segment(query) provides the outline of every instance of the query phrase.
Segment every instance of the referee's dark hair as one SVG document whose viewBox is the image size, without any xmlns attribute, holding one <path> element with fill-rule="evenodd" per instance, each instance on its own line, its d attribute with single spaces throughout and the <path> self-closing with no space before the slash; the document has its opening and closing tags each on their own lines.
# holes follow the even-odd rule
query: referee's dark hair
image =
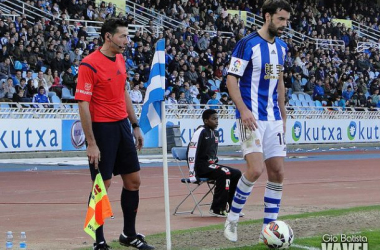
<svg viewBox="0 0 380 250">
<path fill-rule="evenodd" d="M 208 109 L 204 111 L 202 115 L 202 119 L 203 121 L 209 119 L 211 115 L 216 114 L 217 112 L 216 110 L 212 109 Z"/>
<path fill-rule="evenodd" d="M 291 13 L 293 12 L 291 5 L 286 1 L 284 0 L 267 0 L 263 3 L 262 10 L 262 15 L 265 22 L 265 14 L 268 13 L 272 16 L 274 14 L 278 11 L 284 10 Z"/>
<path fill-rule="evenodd" d="M 107 40 L 105 38 L 106 33 L 110 33 L 111 35 L 115 35 L 113 34 L 117 33 L 117 28 L 120 27 L 128 27 L 128 23 L 127 20 L 119 18 L 109 18 L 111 19 L 107 19 L 103 24 L 101 28 L 101 37 L 103 41 Z"/>
</svg>

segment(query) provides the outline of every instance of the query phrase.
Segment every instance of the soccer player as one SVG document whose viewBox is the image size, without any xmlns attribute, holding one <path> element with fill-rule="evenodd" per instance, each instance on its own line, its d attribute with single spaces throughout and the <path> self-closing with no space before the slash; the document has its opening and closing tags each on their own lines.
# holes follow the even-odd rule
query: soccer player
<svg viewBox="0 0 380 250">
<path fill-rule="evenodd" d="M 225 224 L 224 236 L 231 241 L 237 241 L 237 225 L 239 218 L 239 214 L 243 208 L 246 200 L 249 196 L 256 181 L 260 177 L 266 165 L 268 177 L 264 197 L 265 206 L 263 227 L 268 223 L 277 219 L 282 195 L 282 184 L 284 176 L 284 158 L 286 154 L 286 149 L 284 138 L 286 119 L 285 104 L 285 90 L 283 78 L 283 67 L 288 45 L 279 39 L 287 25 L 292 10 L 290 5 L 284 0 L 266 0 L 261 8 L 265 22 L 260 30 L 241 39 L 237 44 L 232 54 L 227 79 L 227 86 L 231 97 L 237 108 L 236 115 L 240 136 L 242 152 L 247 164 L 247 168 L 238 183 L 231 209 Z"/>
<path fill-rule="evenodd" d="M 202 178 L 208 178 L 216 181 L 215 191 L 213 196 L 213 200 L 211 205 L 210 214 L 217 217 L 227 217 L 228 208 L 231 207 L 232 199 L 235 192 L 238 181 L 241 176 L 240 170 L 218 164 L 218 159 L 217 155 L 219 134 L 216 129 L 218 126 L 218 115 L 215 109 L 208 109 L 203 112 L 202 117 L 204 124 L 197 129 L 192 137 L 188 147 L 188 153 L 187 151 L 190 181 L 195 182 L 197 181 L 197 177 Z"/>
<path fill-rule="evenodd" d="M 135 227 L 136 215 L 139 203 L 140 169 L 136 148 L 140 150 L 143 145 L 143 140 L 129 94 L 125 89 L 126 76 L 127 78 L 125 63 L 122 53 L 125 49 L 128 42 L 128 25 L 126 21 L 119 19 L 110 19 L 105 21 L 101 29 L 101 36 L 104 42 L 103 47 L 84 58 L 79 67 L 78 83 L 75 98 L 79 103 L 79 113 L 87 144 L 87 155 L 89 160 L 91 176 L 93 182 L 99 170 L 103 178 L 106 189 L 110 188 L 112 175 L 121 175 L 123 186 L 121 194 L 121 203 L 124 219 L 124 227 L 119 239 L 121 245 L 134 247 L 138 249 L 155 249 L 144 240 L 144 236 L 136 233 Z M 94 250 L 106 250 L 110 249 L 105 240 L 102 226 L 96 230 L 96 242 L 94 246 Z M 136 140 L 136 146 L 133 139 L 133 136 Z M 132 132 L 129 125 L 132 124 Z"/>
</svg>

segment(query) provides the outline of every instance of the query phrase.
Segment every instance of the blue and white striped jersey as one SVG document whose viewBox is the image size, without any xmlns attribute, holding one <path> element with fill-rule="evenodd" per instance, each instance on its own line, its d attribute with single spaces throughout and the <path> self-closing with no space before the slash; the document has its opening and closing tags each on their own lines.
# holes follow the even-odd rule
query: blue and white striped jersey
<svg viewBox="0 0 380 250">
<path fill-rule="evenodd" d="M 228 74 L 233 75 L 239 78 L 239 86 L 242 98 L 247 107 L 252 111 L 255 119 L 264 121 L 273 120 L 282 120 L 278 102 L 278 95 L 277 88 L 280 74 L 283 70 L 285 58 L 287 51 L 287 47 L 286 43 L 276 37 L 275 42 L 270 43 L 265 40 L 256 32 L 245 37 L 238 42 L 232 54 Z M 240 118 L 240 114 L 237 109 L 235 117 Z"/>
</svg>

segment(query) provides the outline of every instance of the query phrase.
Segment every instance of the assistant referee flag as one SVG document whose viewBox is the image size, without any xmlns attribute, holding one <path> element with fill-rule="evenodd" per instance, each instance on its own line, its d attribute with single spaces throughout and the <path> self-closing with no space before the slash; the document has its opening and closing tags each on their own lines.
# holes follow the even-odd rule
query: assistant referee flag
<svg viewBox="0 0 380 250">
<path fill-rule="evenodd" d="M 89 204 L 85 222 L 84 227 L 84 231 L 88 234 L 96 241 L 96 236 L 95 232 L 97 228 L 104 224 L 105 219 L 113 216 L 112 210 L 103 180 L 100 173 L 98 173 L 94 182 L 94 183 Z"/>
</svg>

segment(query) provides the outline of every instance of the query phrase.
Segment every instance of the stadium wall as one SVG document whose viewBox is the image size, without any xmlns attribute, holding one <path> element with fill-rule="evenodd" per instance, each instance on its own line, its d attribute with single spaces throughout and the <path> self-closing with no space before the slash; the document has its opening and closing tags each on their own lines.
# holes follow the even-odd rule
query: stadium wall
<svg viewBox="0 0 380 250">
<path fill-rule="evenodd" d="M 85 138 L 79 120 L 51 119 L 2 119 L 0 123 L 0 152 L 17 152 L 40 151 L 70 151 L 85 150 Z M 287 122 L 285 139 L 288 144 L 358 143 L 380 142 L 380 119 L 298 119 L 288 118 Z M 239 144 L 236 122 L 234 119 L 219 119 L 219 145 L 224 146 L 235 145 Z M 180 134 L 180 140 L 183 146 L 187 145 L 191 137 L 198 126 L 203 124 L 201 119 L 168 119 L 168 126 L 179 126 Z M 162 143 L 160 136 L 161 128 L 157 127 L 145 135 L 145 147 L 150 148 L 161 147 Z M 278 140 L 282 139 L 280 134 Z"/>
</svg>

